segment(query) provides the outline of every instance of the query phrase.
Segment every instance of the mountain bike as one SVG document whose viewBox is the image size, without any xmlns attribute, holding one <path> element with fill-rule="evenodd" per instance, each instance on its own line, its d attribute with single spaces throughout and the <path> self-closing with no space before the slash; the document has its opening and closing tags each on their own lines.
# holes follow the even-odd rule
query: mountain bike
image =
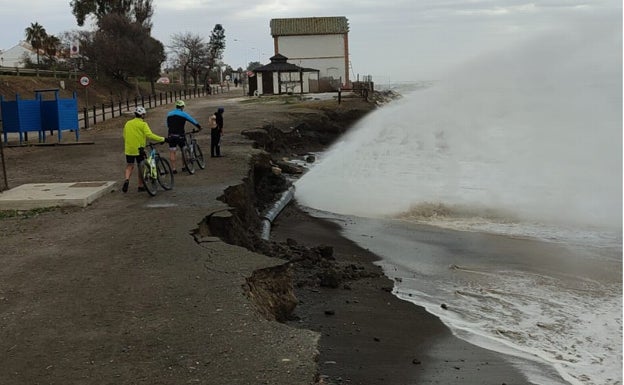
<svg viewBox="0 0 624 385">
<path fill-rule="evenodd" d="M 182 150 L 182 156 L 184 165 L 187 172 L 192 175 L 195 171 L 195 162 L 200 169 L 205 169 L 206 163 L 201 149 L 195 138 L 194 134 L 200 131 L 197 130 L 193 130 L 186 133 L 186 144 Z"/>
<path fill-rule="evenodd" d="M 174 179 L 172 169 L 169 161 L 161 156 L 152 143 L 148 143 L 149 150 L 147 153 L 144 147 L 139 148 L 139 152 L 143 159 L 138 166 L 139 175 L 147 192 L 151 196 L 155 196 L 159 185 L 165 190 L 172 190 L 174 183 Z"/>
</svg>

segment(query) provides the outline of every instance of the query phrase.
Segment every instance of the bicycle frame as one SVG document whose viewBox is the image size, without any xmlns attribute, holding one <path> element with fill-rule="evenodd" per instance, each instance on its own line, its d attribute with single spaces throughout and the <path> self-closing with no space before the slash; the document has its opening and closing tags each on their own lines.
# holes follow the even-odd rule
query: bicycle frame
<svg viewBox="0 0 624 385">
<path fill-rule="evenodd" d="M 196 140 L 193 134 L 194 134 L 195 131 L 190 131 L 185 134 L 186 136 L 186 145 L 189 146 L 193 160 L 195 159 L 195 155 L 196 151 L 195 150 Z"/>
<path fill-rule="evenodd" d="M 150 147 L 149 153 L 145 147 L 139 147 L 139 154 L 145 161 L 145 162 L 149 168 L 150 176 L 154 178 L 158 177 L 157 176 L 156 171 L 156 156 L 157 154 L 155 149 L 151 143 L 146 146 Z"/>
<path fill-rule="evenodd" d="M 185 167 L 187 172 L 192 175 L 196 172 L 194 164 L 197 163 L 200 169 L 204 169 L 206 165 L 200 146 L 195 138 L 194 134 L 199 131 L 193 130 L 185 133 L 185 145 L 182 149 L 182 154 Z"/>
<path fill-rule="evenodd" d="M 151 149 L 149 152 L 149 154 L 146 159 L 150 169 L 150 174 L 152 178 L 156 178 L 158 177 L 157 173 L 156 164 L 156 159 L 157 153 L 153 145 L 150 145 Z"/>
<path fill-rule="evenodd" d="M 146 147 L 150 147 L 148 151 L 145 147 L 139 148 L 139 152 L 142 158 L 143 158 L 139 164 L 139 170 L 140 176 L 148 193 L 152 196 L 156 195 L 158 183 L 164 190 L 169 190 L 173 188 L 173 184 L 174 182 L 171 167 L 167 159 L 161 157 L 159 153 L 156 149 L 153 143 L 148 143 Z"/>
</svg>

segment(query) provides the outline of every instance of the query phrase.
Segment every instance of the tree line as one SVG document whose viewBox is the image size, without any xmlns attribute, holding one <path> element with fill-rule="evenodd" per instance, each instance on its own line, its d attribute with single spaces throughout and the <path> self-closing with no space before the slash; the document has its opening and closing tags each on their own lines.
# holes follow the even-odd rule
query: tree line
<svg viewBox="0 0 624 385">
<path fill-rule="evenodd" d="M 168 47 L 169 61 L 163 43 L 151 36 L 153 11 L 153 0 L 71 0 L 70 7 L 78 26 L 83 26 L 88 19 L 94 20 L 95 29 L 91 31 L 74 31 L 64 32 L 60 38 L 47 34 L 44 27 L 37 22 L 31 24 L 25 31 L 26 39 L 36 51 L 37 63 L 26 62 L 27 66 L 51 69 L 75 70 L 107 77 L 132 86 L 132 79 L 141 78 L 150 82 L 153 90 L 166 61 L 165 71 L 180 71 L 185 86 L 191 85 L 197 87 L 206 83 L 221 59 L 225 48 L 225 30 L 221 24 L 216 24 L 208 40 L 198 34 L 180 33 L 172 36 L 171 43 Z M 79 55 L 72 55 L 69 48 L 77 42 L 79 47 Z"/>
</svg>

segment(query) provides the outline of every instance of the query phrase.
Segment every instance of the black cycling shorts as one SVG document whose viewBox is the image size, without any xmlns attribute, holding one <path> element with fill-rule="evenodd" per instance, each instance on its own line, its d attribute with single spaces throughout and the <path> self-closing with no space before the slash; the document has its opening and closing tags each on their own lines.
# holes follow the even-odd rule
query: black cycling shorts
<svg viewBox="0 0 624 385">
<path fill-rule="evenodd" d="M 172 150 L 176 149 L 177 146 L 183 147 L 186 145 L 185 136 L 175 135 L 169 135 L 168 138 L 169 148 Z"/>
<path fill-rule="evenodd" d="M 125 155 L 127 164 L 133 164 L 136 162 L 138 165 L 143 159 L 144 158 L 140 155 Z"/>
</svg>

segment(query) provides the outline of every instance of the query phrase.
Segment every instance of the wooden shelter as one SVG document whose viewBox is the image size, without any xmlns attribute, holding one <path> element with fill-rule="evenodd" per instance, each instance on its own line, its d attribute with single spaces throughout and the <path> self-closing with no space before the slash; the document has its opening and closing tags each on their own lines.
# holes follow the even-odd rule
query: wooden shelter
<svg viewBox="0 0 624 385">
<path fill-rule="evenodd" d="M 294 64 L 287 62 L 288 58 L 278 53 L 270 58 L 271 63 L 253 70 L 254 76 L 250 79 L 249 86 L 249 94 L 253 95 L 307 93 L 312 92 L 318 92 L 318 88 L 319 70 L 300 67 Z"/>
</svg>

